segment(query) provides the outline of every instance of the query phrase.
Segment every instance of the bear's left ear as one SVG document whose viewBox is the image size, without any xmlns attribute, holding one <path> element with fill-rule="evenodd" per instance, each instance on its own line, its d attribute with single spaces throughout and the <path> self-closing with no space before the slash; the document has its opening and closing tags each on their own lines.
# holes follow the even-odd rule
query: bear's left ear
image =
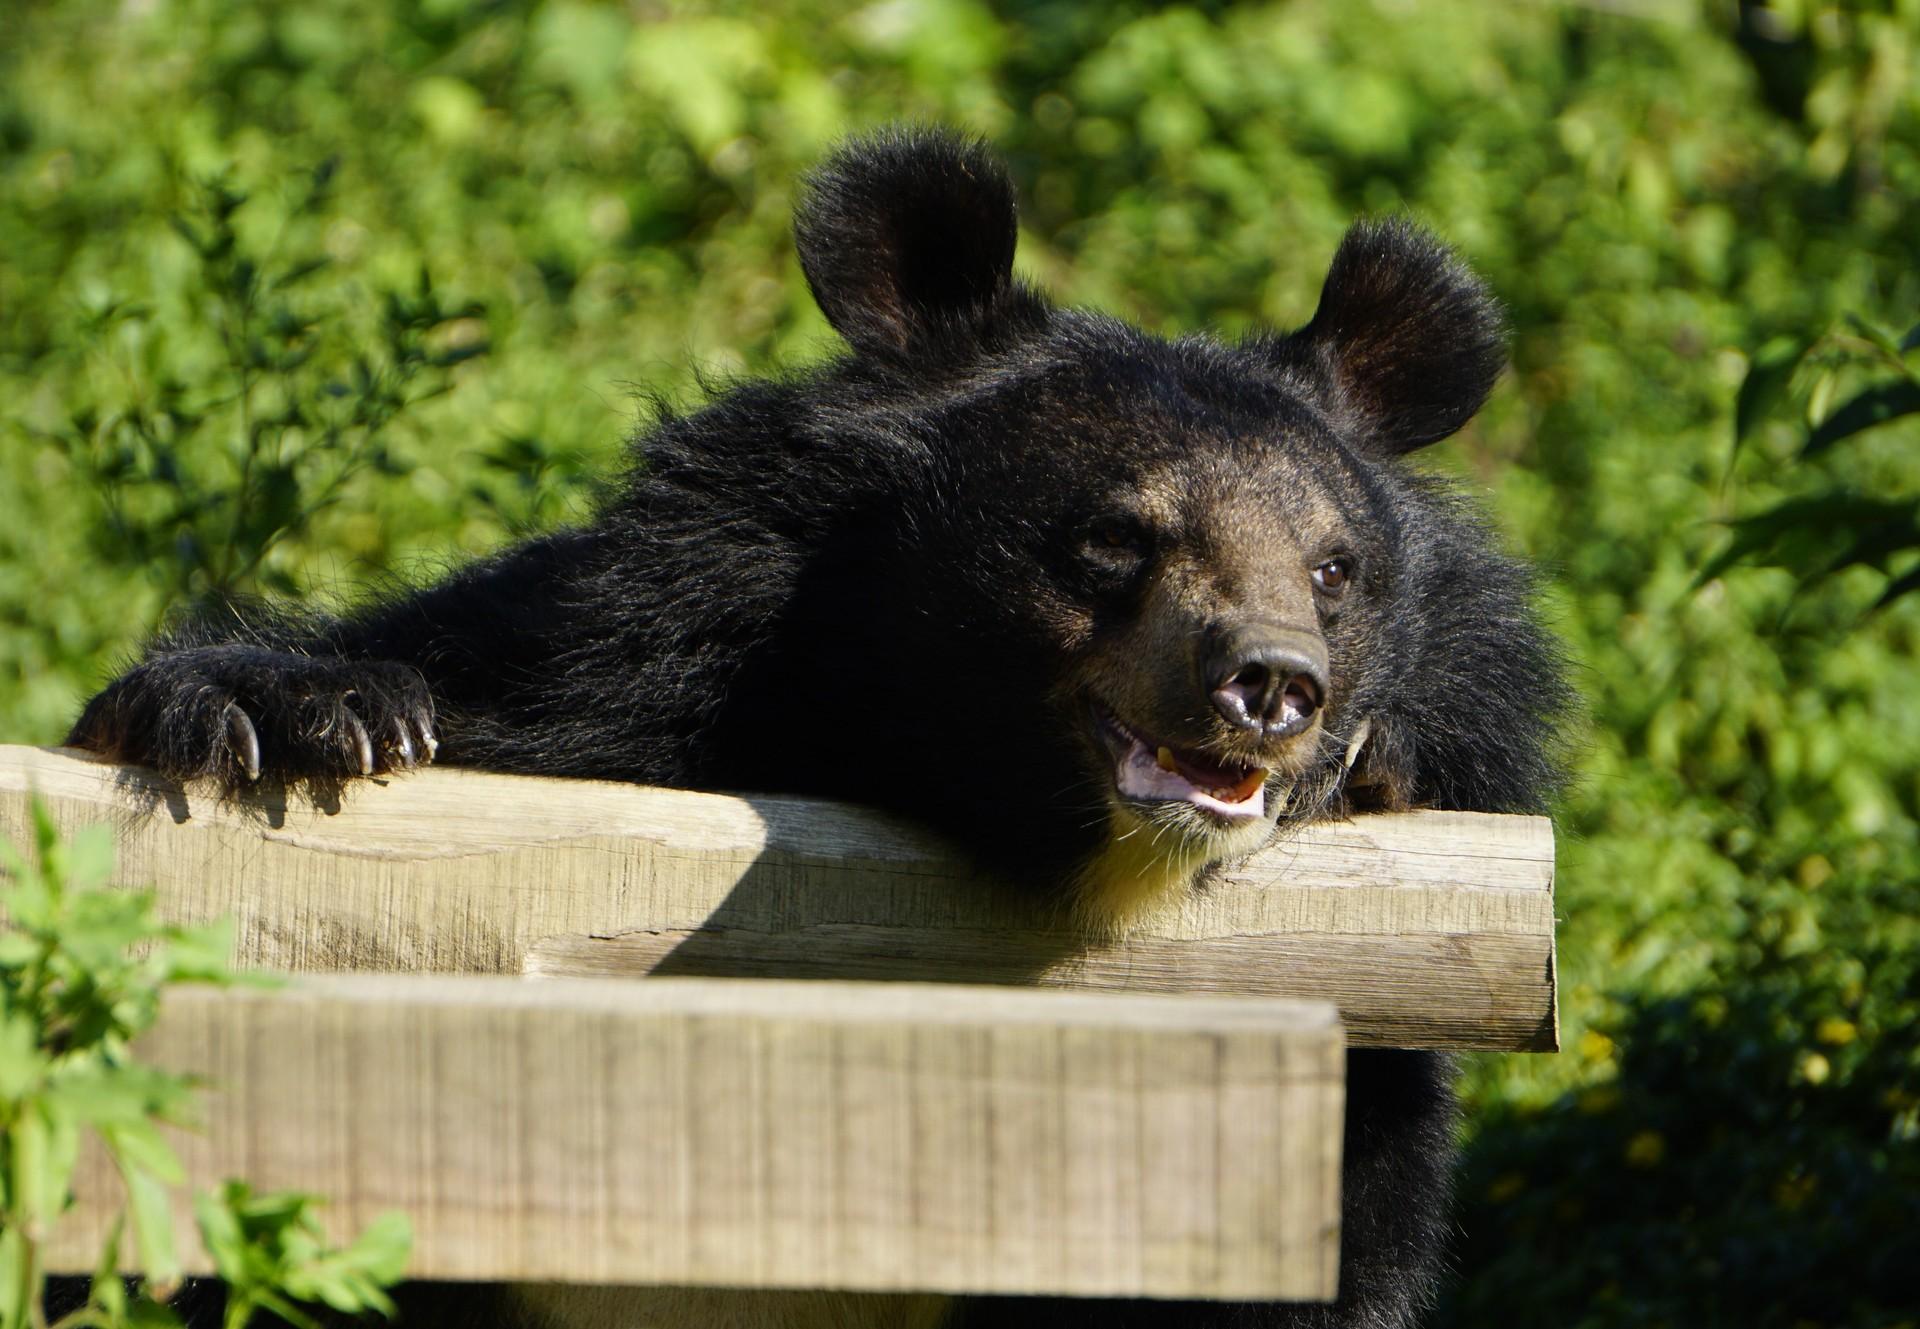
<svg viewBox="0 0 1920 1329">
<path fill-rule="evenodd" d="M 1324 379 L 1326 405 L 1362 444 L 1392 454 L 1406 453 L 1446 438 L 1472 418 L 1485 401 L 1505 364 L 1505 322 L 1500 306 L 1476 275 L 1430 234 L 1403 220 L 1355 224 L 1347 233 L 1334 257 L 1313 320 L 1276 346 L 1280 359 Z"/>
<path fill-rule="evenodd" d="M 930 128 L 894 128 L 847 143 L 809 176 L 794 222 L 799 258 L 811 290 L 830 323 L 857 351 L 887 358 L 949 354 L 976 346 L 1000 325 L 1025 322 L 1045 309 L 1039 298 L 1012 278 L 1016 231 L 1016 194 L 1004 169 L 982 142 L 950 131 Z"/>
</svg>

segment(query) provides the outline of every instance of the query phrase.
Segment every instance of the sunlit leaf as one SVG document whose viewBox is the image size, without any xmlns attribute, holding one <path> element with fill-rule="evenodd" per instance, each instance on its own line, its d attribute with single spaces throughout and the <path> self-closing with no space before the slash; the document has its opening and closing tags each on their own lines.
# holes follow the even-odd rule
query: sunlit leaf
<svg viewBox="0 0 1920 1329">
<path fill-rule="evenodd" d="M 175 1249 L 167 1187 L 162 1181 L 116 1154 L 115 1160 L 126 1188 L 140 1266 L 148 1278 L 160 1283 L 173 1283 L 181 1274 Z"/>
<path fill-rule="evenodd" d="M 87 890 L 105 884 L 111 876 L 115 860 L 113 833 L 109 826 L 93 825 L 78 829 L 68 842 L 68 881 L 77 888 Z"/>
<path fill-rule="evenodd" d="M 1888 330 L 1856 314 L 1850 313 L 1846 319 L 1849 326 L 1860 335 L 1891 358 L 1898 359 L 1901 349 L 1898 339 Z"/>
<path fill-rule="evenodd" d="M 1916 568 L 1892 580 L 1875 603 L 1875 609 L 1887 606 L 1896 600 L 1920 590 L 1920 568 Z"/>
<path fill-rule="evenodd" d="M 177 1185 L 185 1180 L 184 1170 L 175 1152 L 153 1125 L 143 1117 L 139 1122 L 110 1126 L 101 1133 L 122 1170 L 137 1169 L 166 1184 Z"/>
<path fill-rule="evenodd" d="M 23 931 L 11 931 L 0 934 L 0 969 L 21 967 L 33 961 L 40 951 L 40 944 L 35 938 Z M 0 907 L 4 907 L 6 896 L 0 896 Z"/>
<path fill-rule="evenodd" d="M 259 1306 L 270 1310 L 295 1329 L 323 1329 L 316 1320 L 285 1297 L 264 1288 L 255 1293 Z"/>
<path fill-rule="evenodd" d="M 44 1075 L 48 1066 L 48 1057 L 39 1049 L 37 1026 L 29 1012 L 0 1010 L 0 1104 L 17 1101 L 30 1092 Z"/>
<path fill-rule="evenodd" d="M 196 1222 L 203 1244 L 219 1275 L 230 1282 L 246 1277 L 247 1248 L 239 1221 L 222 1195 L 199 1193 L 193 1198 Z"/>
<path fill-rule="evenodd" d="M 344 1254 L 353 1266 L 367 1276 L 383 1284 L 397 1282 L 404 1276 L 413 1241 L 410 1221 L 404 1213 L 390 1212 L 376 1217 L 347 1249 Z"/>
<path fill-rule="evenodd" d="M 1810 434 L 1802 450 L 1803 458 L 1817 455 L 1838 442 L 1885 423 L 1920 411 L 1920 383 L 1895 383 L 1868 389 L 1856 395 L 1823 419 Z"/>
<path fill-rule="evenodd" d="M 234 924 L 232 918 L 222 918 L 202 925 L 169 929 L 166 956 L 169 979 L 181 981 L 229 980 L 235 976 L 229 965 L 234 946 Z M 247 973 L 239 976 L 250 985 L 272 986 L 281 981 L 269 973 Z"/>
<path fill-rule="evenodd" d="M 49 1128 L 43 1112 L 35 1106 L 30 1106 L 13 1121 L 8 1142 L 12 1176 L 8 1178 L 7 1193 L 23 1220 L 43 1228 L 58 1214 L 66 1178 L 56 1175 L 49 1153 Z"/>
<path fill-rule="evenodd" d="M 32 1303 L 38 1296 L 37 1270 L 29 1262 L 29 1252 L 23 1231 L 16 1226 L 0 1225 L 0 1329 L 26 1329 L 30 1321 Z"/>
</svg>

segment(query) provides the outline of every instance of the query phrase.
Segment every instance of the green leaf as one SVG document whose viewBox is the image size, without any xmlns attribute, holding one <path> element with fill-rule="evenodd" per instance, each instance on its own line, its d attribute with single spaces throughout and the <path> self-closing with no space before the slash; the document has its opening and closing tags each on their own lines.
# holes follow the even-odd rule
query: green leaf
<svg viewBox="0 0 1920 1329">
<path fill-rule="evenodd" d="M 47 1123 L 46 1154 L 47 1179 L 51 1192 L 49 1198 L 54 1216 L 64 1213 L 68 1205 L 72 1179 L 76 1170 L 81 1141 L 81 1132 L 77 1124 L 51 1117 Z"/>
<path fill-rule="evenodd" d="M 115 847 L 111 829 L 103 824 L 80 828 L 68 841 L 67 883 L 77 890 L 88 890 L 105 885 L 112 875 L 115 859 Z"/>
<path fill-rule="evenodd" d="M 59 1174 L 53 1154 L 52 1129 L 38 1104 L 29 1104 L 11 1126 L 9 1148 L 12 1175 L 9 1179 L 11 1205 L 23 1220 L 43 1230 L 52 1223 L 64 1206 L 67 1177 Z"/>
<path fill-rule="evenodd" d="M 14 886 L 1 896 L 12 926 L 28 934 L 43 934 L 51 925 L 58 903 L 57 893 L 45 877 L 30 869 L 27 874 L 16 877 Z M 36 935 L 36 945 L 41 941 Z"/>
<path fill-rule="evenodd" d="M 61 845 L 59 831 L 45 802 L 36 795 L 30 800 L 30 804 L 37 854 L 45 876 L 50 878 L 58 875 Z"/>
<path fill-rule="evenodd" d="M 196 1223 L 204 1245 L 219 1275 L 229 1282 L 243 1281 L 246 1270 L 246 1243 L 239 1220 L 232 1210 L 230 1200 L 231 1182 L 227 1192 L 221 1195 L 198 1193 L 193 1197 Z"/>
<path fill-rule="evenodd" d="M 1836 566 L 1834 548 L 1838 537 L 1852 535 L 1851 549 L 1876 540 L 1896 549 L 1915 523 L 1916 505 L 1911 501 L 1879 500 L 1841 490 L 1790 500 L 1732 524 L 1733 540 L 1726 549 L 1707 563 L 1695 579 L 1696 589 L 1741 562 L 1793 568 L 1806 577 Z"/>
<path fill-rule="evenodd" d="M 280 290 L 297 284 L 331 266 L 332 260 L 325 255 L 317 255 L 298 262 L 276 277 L 271 284 L 271 289 Z"/>
<path fill-rule="evenodd" d="M 151 1281 L 170 1285 L 179 1278 L 181 1271 L 174 1247 L 167 1188 L 150 1174 L 128 1164 L 116 1154 L 116 1161 L 127 1189 L 140 1267 Z"/>
<path fill-rule="evenodd" d="M 228 983 L 237 977 L 229 968 L 234 942 L 234 925 L 231 918 L 222 918 L 206 924 L 168 929 L 165 958 L 167 980 Z M 275 975 L 246 975 L 248 985 L 275 986 L 281 981 Z"/>
<path fill-rule="evenodd" d="M 254 545 L 265 545 L 300 518 L 301 486 L 294 468 L 287 465 L 272 465 L 260 469 L 257 479 L 257 492 L 242 496 L 248 507 L 244 516 L 244 527 L 248 538 Z"/>
<path fill-rule="evenodd" d="M 451 348 L 428 357 L 427 363 L 436 368 L 446 368 L 488 353 L 491 348 L 489 341 L 481 340 Z"/>
<path fill-rule="evenodd" d="M 126 1287 L 119 1276 L 119 1255 L 125 1219 L 122 1214 L 115 1216 L 95 1267 L 89 1294 L 90 1304 L 97 1305 L 111 1317 L 123 1317 L 126 1312 Z"/>
<path fill-rule="evenodd" d="M 15 1225 L 2 1225 L 0 1229 L 0 1329 L 26 1329 L 30 1322 L 32 1302 L 38 1298 L 38 1270 L 30 1267 L 29 1249 L 22 1231 Z"/>
<path fill-rule="evenodd" d="M 229 1204 L 251 1229 L 279 1233 L 312 1222 L 311 1210 L 320 1203 L 316 1196 L 296 1191 L 280 1191 L 263 1194 L 254 1194 L 249 1187 L 231 1181 L 226 1189 Z"/>
<path fill-rule="evenodd" d="M 1734 450 L 1736 454 L 1756 429 L 1778 409 L 1785 397 L 1789 383 L 1806 350 L 1806 343 L 1783 337 L 1770 340 L 1752 358 L 1736 399 L 1734 421 Z"/>
<path fill-rule="evenodd" d="M 1908 594 L 1920 591 L 1920 568 L 1915 568 L 1890 582 L 1872 607 L 1877 610 Z"/>
<path fill-rule="evenodd" d="M 69 910 L 70 920 L 62 935 L 62 944 L 86 969 L 98 971 L 124 970 L 127 949 L 151 939 L 162 930 L 152 916 L 152 894 L 88 889 L 75 897 Z"/>
<path fill-rule="evenodd" d="M 1860 335 L 1890 357 L 1897 360 L 1901 350 L 1899 343 L 1891 332 L 1870 322 L 1858 315 L 1849 313 L 1846 319 L 1849 325 Z"/>
<path fill-rule="evenodd" d="M 8 840 L 0 839 L 0 871 L 14 882 L 22 883 L 39 876 L 36 868 Z M 0 895 L 1 900 L 7 895 Z"/>
<path fill-rule="evenodd" d="M 49 1059 L 39 1048 L 37 1023 L 26 1012 L 0 1011 L 0 1103 L 16 1102 L 23 1098 L 42 1080 L 48 1069 Z"/>
<path fill-rule="evenodd" d="M 173 1121 L 191 1105 L 191 1086 L 188 1080 L 153 1067 L 132 1063 L 111 1065 L 95 1057 L 74 1066 L 64 1067 L 43 1092 L 40 1100 L 80 1125 L 104 1130 L 145 1124 L 150 1115 Z"/>
<path fill-rule="evenodd" d="M 1868 389 L 1859 393 L 1822 420 L 1809 436 L 1801 451 L 1803 458 L 1817 455 L 1838 442 L 1903 416 L 1920 412 L 1920 383 L 1895 383 Z"/>
<path fill-rule="evenodd" d="M 128 1329 L 184 1329 L 183 1321 L 171 1308 L 143 1294 L 136 1298 L 128 1308 L 126 1321 Z"/>
<path fill-rule="evenodd" d="M 1920 349 L 1920 325 L 1916 325 L 1908 331 L 1899 343 L 1899 350 L 1903 353 L 1916 349 Z"/>
<path fill-rule="evenodd" d="M 103 1129 L 102 1135 L 124 1172 L 130 1168 L 137 1169 L 168 1185 L 180 1185 L 185 1179 L 184 1170 L 172 1148 L 166 1143 L 155 1125 L 143 1119 L 132 1124 L 116 1125 Z"/>
<path fill-rule="evenodd" d="M 407 1262 L 411 1253 L 412 1235 L 410 1221 L 404 1213 L 388 1212 L 374 1219 L 348 1248 L 346 1253 L 356 1268 L 383 1285 L 400 1281 L 405 1275 Z"/>
<path fill-rule="evenodd" d="M 255 1293 L 259 1304 L 280 1317 L 295 1329 L 322 1329 L 318 1322 L 297 1307 L 292 1302 L 268 1289 L 264 1288 Z"/>
<path fill-rule="evenodd" d="M 198 254 L 204 257 L 208 252 L 208 246 L 195 228 L 183 217 L 174 214 L 168 218 L 169 224 L 190 246 Z"/>
</svg>

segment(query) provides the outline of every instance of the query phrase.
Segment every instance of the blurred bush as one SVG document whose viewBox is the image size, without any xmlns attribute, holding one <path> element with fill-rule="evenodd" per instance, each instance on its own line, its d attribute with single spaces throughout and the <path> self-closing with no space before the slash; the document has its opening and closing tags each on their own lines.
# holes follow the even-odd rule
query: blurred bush
<svg viewBox="0 0 1920 1329">
<path fill-rule="evenodd" d="M 1920 879 L 1920 596 L 1873 606 L 1916 567 L 1900 543 L 1809 582 L 1847 542 L 1836 493 L 1909 514 L 1920 475 L 1913 415 L 1803 457 L 1807 435 L 1891 365 L 1856 380 L 1794 358 L 1807 346 L 1858 350 L 1860 327 L 1910 329 L 1920 308 L 1920 5 L 1914 0 L 1599 0 L 1442 6 L 1395 0 L 1170 6 L 1066 0 L 881 0 L 868 6 L 342 0 L 312 7 L 203 0 L 13 0 L 0 49 L 0 706 L 9 739 L 55 741 L 85 694 L 182 593 L 228 583 L 339 596 L 581 513 L 588 480 L 615 465 L 639 394 L 695 400 L 701 382 L 816 360 L 833 345 L 799 280 L 785 233 L 796 175 L 844 131 L 904 117 L 959 122 L 999 141 L 1025 193 L 1022 265 L 1059 294 L 1171 332 L 1303 321 L 1339 231 L 1356 213 L 1409 210 L 1457 243 L 1513 307 L 1515 368 L 1485 416 L 1435 459 L 1481 487 L 1518 548 L 1540 560 L 1591 705 L 1580 789 L 1561 814 L 1565 1055 L 1477 1063 L 1455 1322 L 1886 1326 L 1913 1312 L 1881 1274 L 1911 1256 L 1920 947 L 1910 930 Z M 318 266 L 275 294 L 294 338 L 266 355 L 313 346 L 290 388 L 235 385 L 233 293 L 209 284 L 204 223 L 210 181 L 231 196 L 232 249 L 261 274 Z M 157 420 L 177 433 L 176 468 L 223 504 L 210 527 L 175 518 L 149 465 L 139 543 L 118 534 L 124 483 L 75 443 Z M 486 356 L 426 363 L 355 463 L 317 444 L 313 410 L 358 354 L 387 367 L 483 345 Z M 248 450 L 292 471 L 295 498 L 226 562 L 200 556 L 260 509 Z M 1710 565 L 1783 505 L 1799 524 L 1784 543 L 1744 550 L 1788 566 Z M 424 270 L 434 306 L 395 341 L 388 297 L 420 300 Z M 248 390 L 275 425 L 257 444 L 237 405 Z"/>
</svg>

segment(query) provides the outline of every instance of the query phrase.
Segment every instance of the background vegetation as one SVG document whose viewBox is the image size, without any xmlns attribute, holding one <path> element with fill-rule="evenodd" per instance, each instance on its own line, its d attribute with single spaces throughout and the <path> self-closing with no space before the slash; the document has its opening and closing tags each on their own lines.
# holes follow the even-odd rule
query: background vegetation
<svg viewBox="0 0 1920 1329">
<path fill-rule="evenodd" d="M 994 136 L 1009 154 L 1026 196 L 1022 263 L 1059 294 L 1170 331 L 1303 321 L 1340 230 L 1355 213 L 1409 210 L 1458 243 L 1512 305 L 1515 366 L 1485 417 L 1435 459 L 1483 488 L 1516 547 L 1540 561 L 1591 707 L 1579 786 L 1561 815 L 1565 1055 L 1476 1063 L 1453 1324 L 1911 1325 L 1920 1257 L 1920 678 L 1920 597 L 1888 593 L 1913 582 L 1920 435 L 1910 414 L 1813 448 L 1807 432 L 1860 392 L 1911 385 L 1915 358 L 1898 340 L 1920 317 L 1920 5 L 1913 0 L 1424 4 L 1403 0 L 1176 6 L 1055 0 L 882 0 L 864 7 L 349 0 L 305 6 L 202 0 L 13 0 L 0 26 L 0 735 L 51 743 L 127 649 L 182 597 L 223 588 L 341 596 L 384 576 L 410 578 L 583 510 L 587 483 L 616 464 L 641 391 L 694 401 L 700 379 L 810 362 L 833 346 L 800 281 L 785 233 L 796 174 L 846 130 L 906 116 L 957 122 Z M 1717 565 L 1739 532 L 1744 563 Z"/>
<path fill-rule="evenodd" d="M 0 841 L 0 906 L 9 926 L 0 935 L 0 1329 L 180 1329 L 183 1320 L 165 1303 L 181 1276 L 169 1191 L 185 1182 L 184 1169 L 159 1127 L 198 1124 L 199 1081 L 138 1063 L 129 1046 L 154 1023 L 167 990 L 181 984 L 272 983 L 270 976 L 231 974 L 232 926 L 224 921 L 192 928 L 161 923 L 151 893 L 108 889 L 114 854 L 111 828 L 97 825 L 62 843 L 44 806 L 34 803 L 31 851 Z M 294 1329 L 319 1329 L 309 1303 L 321 1302 L 341 1312 L 395 1311 L 383 1289 L 401 1278 L 412 1238 L 405 1215 L 387 1213 L 346 1248 L 328 1248 L 314 1197 L 298 1193 L 256 1195 L 244 1181 L 227 1181 L 217 1193 L 197 1192 L 193 1203 L 202 1243 L 226 1289 L 223 1329 L 242 1329 L 260 1313 Z M 126 1200 L 101 1249 L 93 1278 L 45 1297 L 44 1242 L 66 1217 L 85 1140 L 97 1136 L 124 1183 Z M 132 1288 L 117 1275 L 123 1253 L 142 1276 Z M 84 1304 L 54 1309 L 45 1304 L 78 1297 Z"/>
</svg>

